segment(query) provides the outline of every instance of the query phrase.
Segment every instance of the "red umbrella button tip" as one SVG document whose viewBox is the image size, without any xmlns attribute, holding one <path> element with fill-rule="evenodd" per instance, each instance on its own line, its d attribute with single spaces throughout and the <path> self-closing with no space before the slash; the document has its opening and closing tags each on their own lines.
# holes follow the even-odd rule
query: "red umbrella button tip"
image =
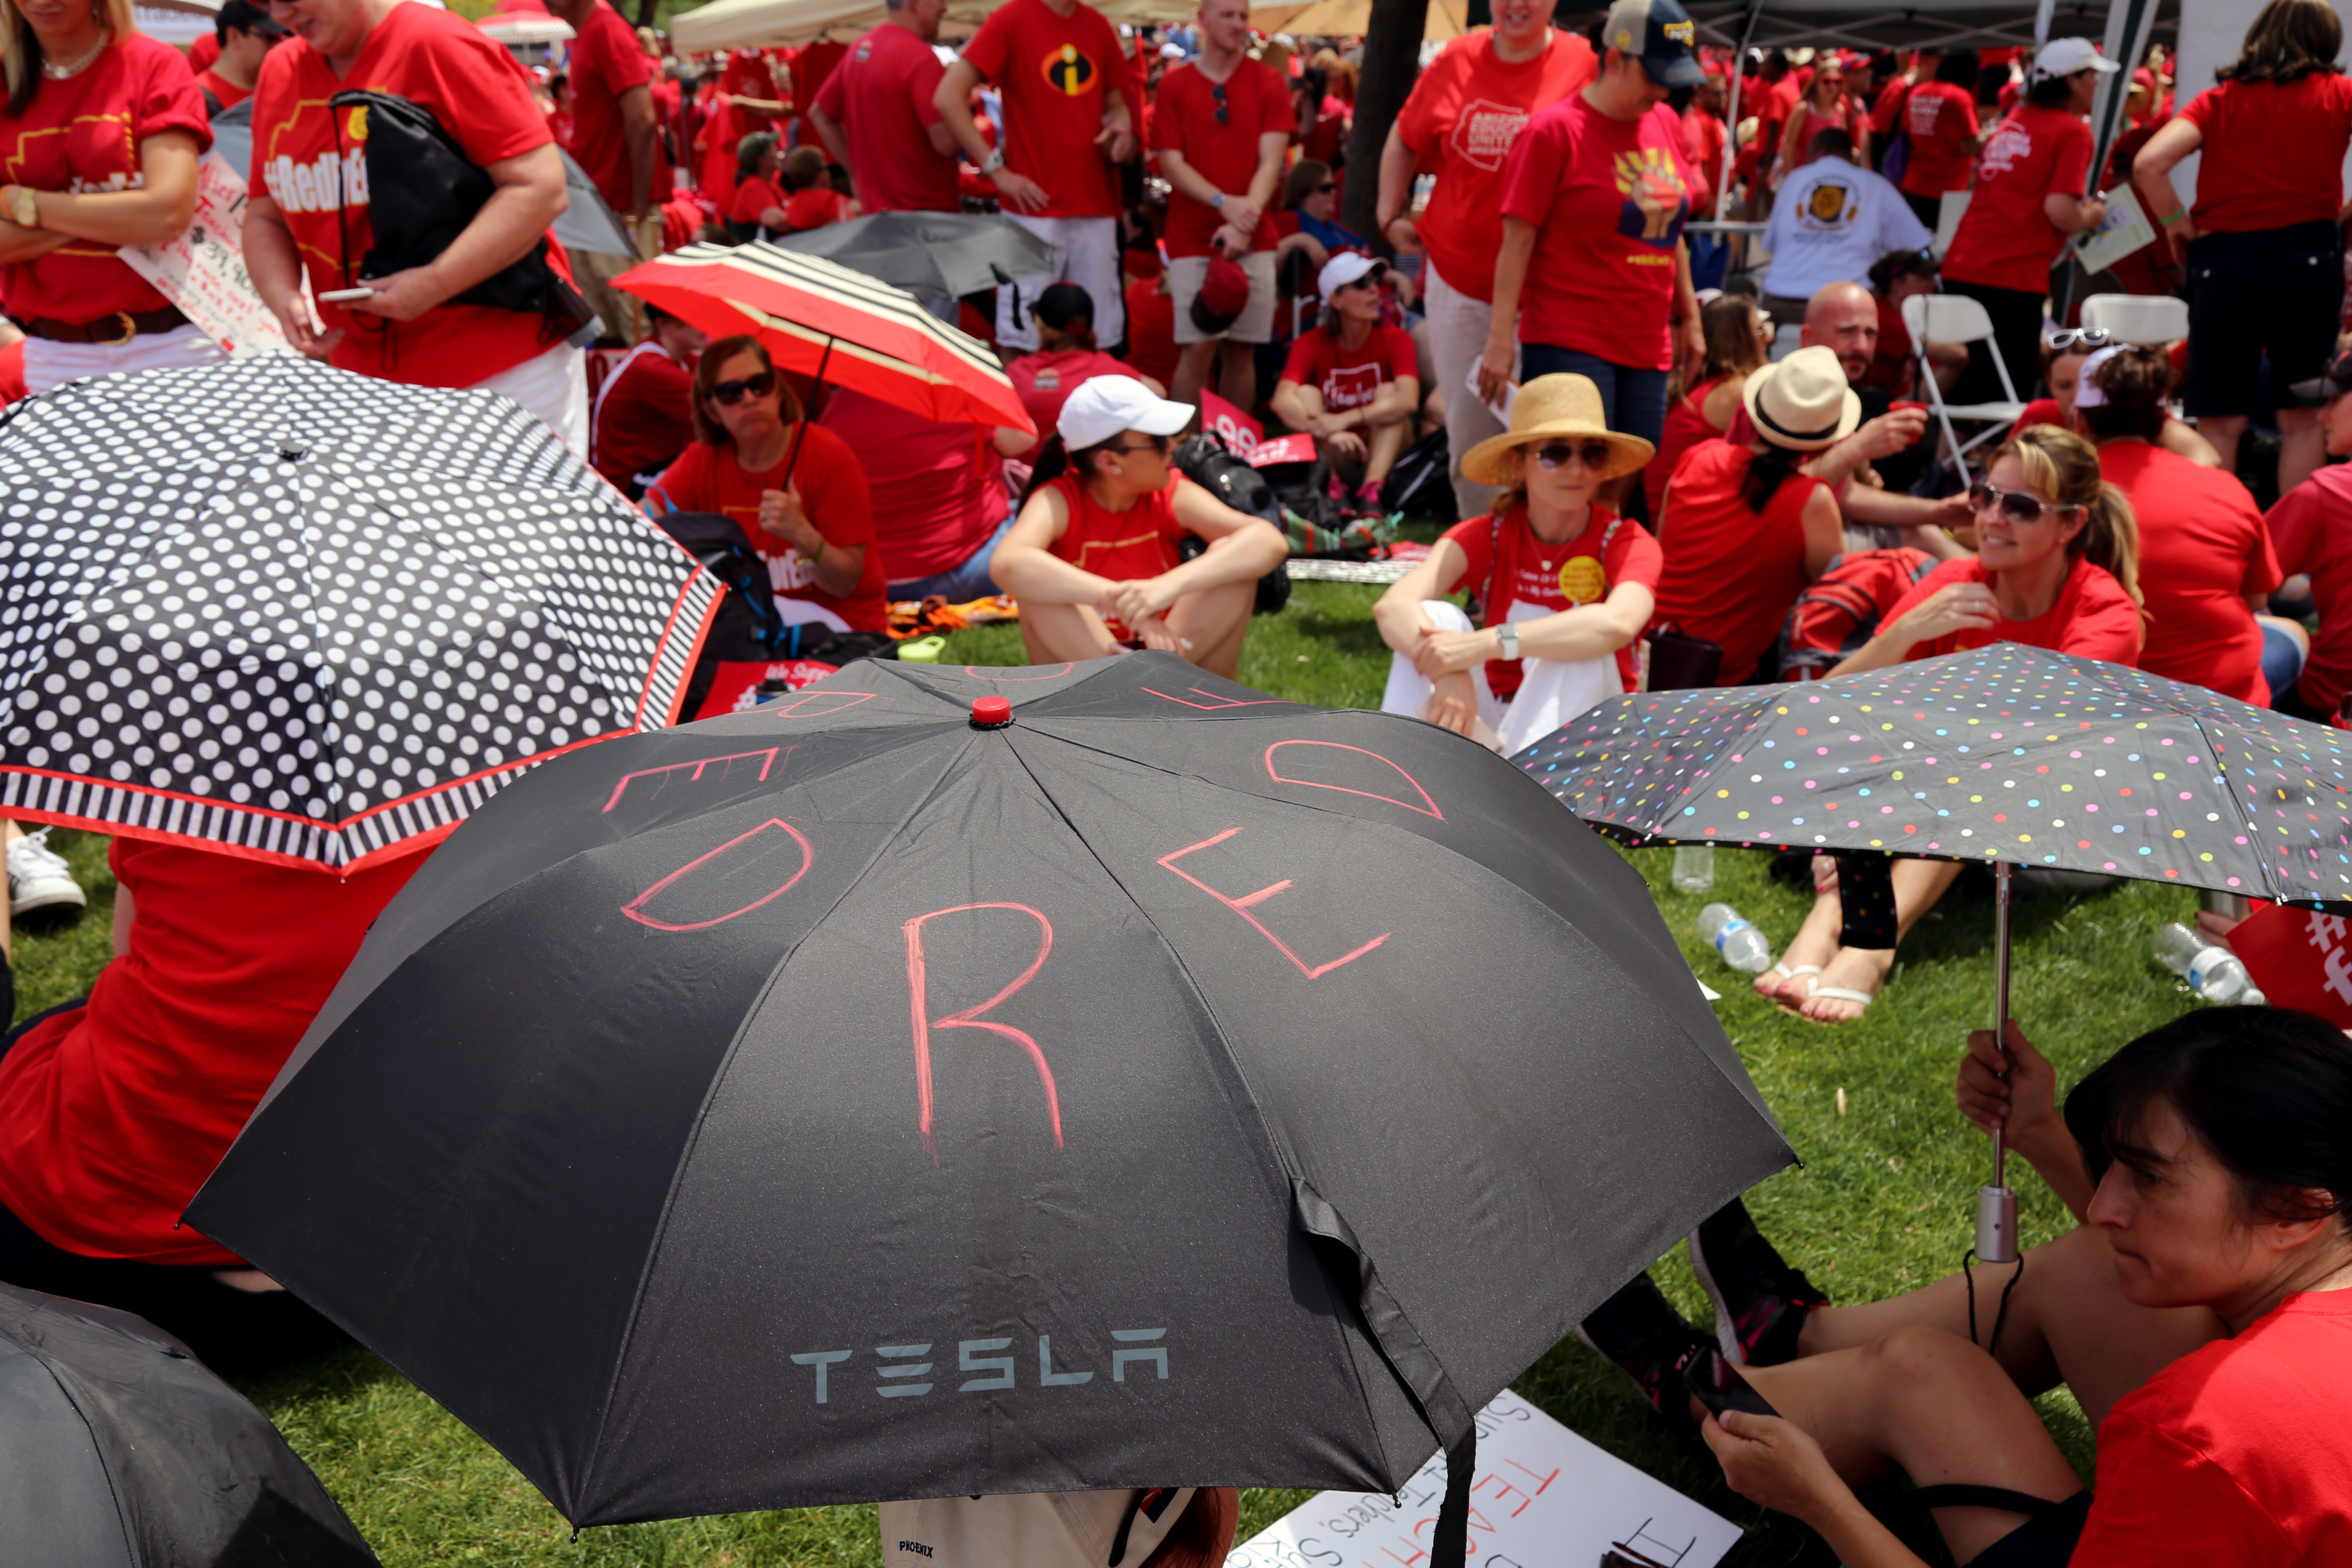
<svg viewBox="0 0 2352 1568">
<path fill-rule="evenodd" d="M 1012 705 L 1009 700 L 1001 696 L 986 696 L 974 699 L 971 705 L 971 721 L 975 727 L 991 729 L 1007 726 L 1012 722 Z"/>
</svg>

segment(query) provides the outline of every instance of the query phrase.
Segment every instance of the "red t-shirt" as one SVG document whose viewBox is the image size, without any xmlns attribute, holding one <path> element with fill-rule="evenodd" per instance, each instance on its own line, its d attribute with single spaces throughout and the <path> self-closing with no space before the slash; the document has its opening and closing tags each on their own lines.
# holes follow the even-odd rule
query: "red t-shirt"
<svg viewBox="0 0 2352 1568">
<path fill-rule="evenodd" d="M 2264 518 L 2282 573 L 2309 574 L 2321 621 L 2296 689 L 2305 701 L 2323 713 L 2332 714 L 2347 689 L 2352 689 L 2352 466 L 2325 466 L 2280 498 Z"/>
<path fill-rule="evenodd" d="M 200 153 L 212 144 L 207 110 L 193 74 L 179 51 L 141 33 L 105 48 L 90 65 L 67 80 L 42 79 L 22 119 L 0 113 L 0 178 L 39 191 L 79 192 L 120 189 L 141 175 L 139 143 L 157 134 L 183 131 L 194 136 Z M 166 308 L 171 301 L 120 258 L 114 247 L 77 240 L 32 261 L 0 264 L 0 294 L 10 316 L 87 322 L 116 311 L 142 312 Z"/>
<path fill-rule="evenodd" d="M 506 48 L 453 13 L 421 5 L 399 5 L 370 31 L 349 73 L 339 80 L 318 50 L 296 39 L 268 52 L 259 74 L 252 113 L 254 171 L 278 207 L 301 255 L 314 295 L 353 286 L 373 238 L 365 193 L 365 116 L 356 111 L 329 111 L 328 100 L 340 90 L 364 89 L 400 96 L 430 110 L 476 166 L 487 166 L 547 145 L 553 140 L 531 97 L 528 77 Z M 547 352 L 540 315 L 448 301 L 410 322 L 394 322 L 321 300 L 314 308 L 328 328 L 347 329 L 329 361 L 337 367 L 407 384 L 468 387 Z M 551 259 L 564 264 L 551 237 Z"/>
<path fill-rule="evenodd" d="M 1412 339 L 1400 328 L 1375 323 L 1364 342 L 1349 350 L 1321 325 L 1307 331 L 1293 342 L 1280 380 L 1318 389 L 1327 411 L 1337 412 L 1370 405 L 1386 384 L 1403 377 L 1418 375 L 1416 351 Z"/>
<path fill-rule="evenodd" d="M 849 45 L 822 37 L 801 47 L 791 62 L 790 73 L 795 106 L 803 110 L 816 101 L 831 76 L 849 51 Z M 801 144 L 820 144 L 817 136 L 803 116 L 795 119 Z"/>
<path fill-rule="evenodd" d="M 1759 100 L 1757 144 L 1765 149 L 1767 158 L 1777 156 L 1787 119 L 1803 95 L 1803 89 L 1811 75 L 1807 68 L 1784 76 L 1779 83 L 1764 85 Z"/>
<path fill-rule="evenodd" d="M 1581 37 L 1556 28 L 1545 51 L 1527 61 L 1505 62 L 1494 51 L 1490 30 L 1475 31 L 1453 41 L 1420 75 L 1396 122 L 1400 139 L 1416 155 L 1418 171 L 1436 177 L 1419 227 L 1429 264 L 1459 293 L 1491 302 L 1495 258 L 1500 248 L 1504 168 L 1517 141 L 1535 113 L 1575 93 L 1598 74 L 1594 51 Z"/>
<path fill-rule="evenodd" d="M 1893 134 L 1914 85 L 1907 78 L 1899 76 L 1882 88 L 1872 108 L 1870 121 L 1874 132 L 1882 137 Z"/>
<path fill-rule="evenodd" d="M 1006 365 L 1006 373 L 1042 439 L 1054 434 L 1063 405 L 1074 391 L 1090 378 L 1104 375 L 1122 375 L 1139 379 L 1146 374 L 1131 364 L 1097 351 L 1069 349 L 1024 355 Z"/>
<path fill-rule="evenodd" d="M 2352 1451 L 2342 1415 L 2352 1391 L 2352 1291 L 2296 1292 L 2235 1337 L 2218 1340 L 2174 1362 L 2116 1405 L 2098 1430 L 2096 1485 L 2084 1530 L 2069 1561 L 2070 1568 L 2309 1568 L 2352 1562 Z"/>
<path fill-rule="evenodd" d="M 1673 623 L 1690 635 L 1719 643 L 1725 651 L 1717 684 L 1737 686 L 1748 679 L 1774 641 L 1792 605 L 1811 581 L 1806 570 L 1802 511 L 1822 482 L 1798 473 L 1784 479 L 1760 514 L 1748 507 L 1740 492 L 1753 453 L 1725 439 L 1708 439 L 1687 449 L 1672 476 L 1660 524 L 1666 567 L 1657 587 L 1656 624 Z"/>
<path fill-rule="evenodd" d="M 933 99 L 945 68 L 929 46 L 908 27 L 886 24 L 861 37 L 826 79 L 816 95 L 815 105 L 845 128 L 854 187 L 862 211 L 961 211 L 955 159 L 941 156 L 930 143 L 927 129 L 941 120 Z"/>
<path fill-rule="evenodd" d="M 237 86 L 218 74 L 216 70 L 207 68 L 198 73 L 196 79 L 200 89 L 210 92 L 224 110 L 234 107 L 251 96 L 253 89 Z"/>
<path fill-rule="evenodd" d="M 1717 377 L 1692 386 L 1682 398 L 1668 403 L 1654 458 L 1642 472 L 1649 514 L 1654 529 L 1663 521 L 1665 489 L 1684 455 L 1700 443 L 1719 438 L 1725 434 L 1707 422 L 1703 412 L 1704 403 L 1726 378 Z"/>
<path fill-rule="evenodd" d="M 1172 479 L 1164 489 L 1140 499 L 1126 511 L 1112 511 L 1098 506 L 1077 477 L 1065 472 L 1049 483 L 1064 496 L 1069 517 L 1061 537 L 1048 548 L 1051 555 L 1116 583 L 1136 581 L 1160 576 L 1181 563 L 1178 544 L 1187 531 L 1175 514 L 1174 501 L 1181 479 Z M 1113 637 L 1123 642 L 1133 640 L 1132 629 L 1113 618 L 1106 623 Z"/>
<path fill-rule="evenodd" d="M 1302 127 L 1297 141 L 1300 157 L 1322 162 L 1333 167 L 1335 180 L 1343 181 L 1345 170 L 1339 164 L 1349 127 L 1349 107 L 1336 98 L 1327 95 L 1318 109 L 1317 117 L 1311 125 Z"/>
<path fill-rule="evenodd" d="M 1003 90 L 1007 121 L 1005 146 L 1008 167 L 1045 187 L 1050 200 L 1038 216 L 1058 217 L 1116 216 L 1120 210 L 1118 175 L 1096 145 L 1111 92 L 1126 93 L 1130 82 L 1130 67 L 1111 23 L 1082 0 L 1068 17 L 1060 16 L 1043 0 L 1011 0 L 989 15 L 961 57 Z"/>
<path fill-rule="evenodd" d="M 634 347 L 600 386 L 593 410 L 592 466 L 618 485 L 637 475 L 658 473 L 676 459 L 693 440 L 691 369 L 677 362 L 650 339 Z"/>
<path fill-rule="evenodd" d="M 1666 370 L 1672 363 L 1671 316 L 1679 243 L 1695 179 L 1683 155 L 1680 121 L 1663 103 L 1633 122 L 1614 120 L 1594 109 L 1578 94 L 1538 113 L 1518 139 L 1507 163 L 1502 213 L 1534 223 L 1538 232 L 1520 304 L 1519 340 L 1588 353 L 1616 365 Z"/>
<path fill-rule="evenodd" d="M 1631 582 L 1655 590 L 1663 569 L 1660 547 L 1650 532 L 1630 521 L 1611 530 L 1619 520 L 1608 508 L 1594 505 L 1586 529 L 1572 540 L 1547 543 L 1532 533 L 1524 506 L 1515 507 L 1498 521 L 1490 514 L 1458 523 L 1445 533 L 1466 555 L 1469 566 L 1454 589 L 1466 588 L 1484 599 L 1486 625 L 1504 625 L 1514 604 L 1528 603 L 1550 614 L 1603 601 L 1614 587 Z M 1489 690 L 1506 701 L 1517 692 L 1524 677 L 1520 661 L 1496 659 L 1486 664 Z M 1633 690 L 1637 677 L 1632 645 L 1617 652 L 1623 689 Z"/>
<path fill-rule="evenodd" d="M 220 58 L 223 46 L 216 32 L 208 32 L 200 35 L 188 48 L 186 58 L 192 71 L 200 71 L 208 68 Z"/>
<path fill-rule="evenodd" d="M 729 216 L 733 223 L 743 226 L 760 225 L 762 220 L 761 215 L 771 209 L 784 209 L 787 197 L 770 182 L 757 174 L 744 178 L 735 188 L 729 210 Z"/>
<path fill-rule="evenodd" d="M 1908 194 L 1933 198 L 1968 187 L 1975 162 L 1974 140 L 1979 130 L 1973 95 L 1965 88 L 1950 83 L 1930 81 L 1918 84 L 1909 93 L 1904 106 L 1904 128 L 1908 139 L 1906 163 L 1898 188 Z"/>
<path fill-rule="evenodd" d="M 775 598 L 805 600 L 835 612 L 855 631 L 885 631 L 887 625 L 883 552 L 877 548 L 866 475 L 841 437 L 820 425 L 806 427 L 791 479 L 808 518 L 830 547 L 867 546 L 861 575 L 849 595 L 837 596 L 824 590 L 795 548 L 758 521 L 764 491 L 782 489 L 796 430 L 787 429 L 785 456 L 768 470 L 749 473 L 740 466 L 732 444 L 718 447 L 694 441 L 650 489 L 680 510 L 720 512 L 735 520 L 755 549 L 767 558 Z"/>
<path fill-rule="evenodd" d="M 85 1007 L 57 1015 L 28 1030 L 0 1061 L 0 1203 L 51 1244 L 80 1255 L 207 1268 L 236 1268 L 241 1259 L 191 1228 L 176 1228 L 183 1211 L 236 1136 L 359 948 L 367 928 L 425 857 L 415 852 L 347 879 L 150 841 L 116 837 L 108 857 L 120 884 L 136 904 L 129 952 L 101 970 Z"/>
<path fill-rule="evenodd" d="M 652 66 L 634 31 L 606 0 L 595 0 L 569 50 L 568 60 L 574 125 L 570 151 L 616 214 L 632 209 L 633 176 L 620 105 L 621 97 L 631 89 L 650 86 Z"/>
<path fill-rule="evenodd" d="M 1160 289 L 1160 279 L 1139 279 L 1126 289 L 1124 297 L 1128 327 L 1128 361 L 1137 370 L 1167 386 L 1172 385 L 1180 354 L 1173 340 L 1174 310 L 1172 297 Z"/>
<path fill-rule="evenodd" d="M 2201 232 L 2246 232 L 2336 218 L 2343 201 L 2341 169 L 2352 137 L 2352 79 L 2323 70 L 2284 86 L 2268 82 L 2227 81 L 2196 96 L 2180 113 L 2199 128 L 2202 137 L 2193 221 Z"/>
<path fill-rule="evenodd" d="M 2050 270 L 2066 237 L 2049 220 L 2042 205 L 2047 195 L 2084 195 L 2094 144 L 2088 123 L 2068 110 L 2040 108 L 2026 102 L 2013 110 L 1995 128 L 1980 160 L 1975 194 L 1958 226 L 1941 270 L 1945 279 L 2041 294 L 2047 292 Z"/>
<path fill-rule="evenodd" d="M 1915 660 L 2006 641 L 2126 665 L 2137 665 L 2143 637 L 2141 611 L 2113 576 L 2085 558 L 2074 560 L 2057 601 L 2047 614 L 2031 620 L 2001 623 L 1991 628 L 1963 630 L 1914 647 L 1907 658 Z M 1909 611 L 1946 587 L 1960 584 L 1990 584 L 1991 576 L 1976 556 L 1945 562 L 1913 586 L 1881 622 L 1889 626 Z"/>
<path fill-rule="evenodd" d="M 1158 88 L 1150 143 L 1155 152 L 1175 151 L 1216 189 L 1231 194 L 1247 193 L 1258 165 L 1259 137 L 1271 132 L 1287 137 L 1296 127 L 1296 113 L 1285 81 L 1269 67 L 1244 58 L 1223 84 L 1225 124 L 1217 123 L 1216 84 L 1192 61 L 1166 72 Z M 1176 189 L 1170 196 L 1164 238 L 1171 258 L 1203 257 L 1213 253 L 1212 239 L 1225 220 L 1218 211 Z M 1268 217 L 1263 215 L 1253 238 L 1253 250 L 1271 249 L 1279 240 Z"/>
<path fill-rule="evenodd" d="M 1013 507 L 990 426 L 928 420 L 862 394 L 837 388 L 827 402 L 819 427 L 839 436 L 867 474 L 875 538 L 885 582 L 904 582 L 950 572 L 966 562 L 1003 521 Z"/>
<path fill-rule="evenodd" d="M 794 231 L 818 228 L 840 220 L 845 213 L 848 199 L 828 184 L 816 184 L 793 193 L 784 205 L 787 226 Z"/>
<path fill-rule="evenodd" d="M 2139 541 L 2137 576 L 2148 618 L 2138 668 L 2266 707 L 2272 695 L 2260 669 L 2264 637 L 2247 603 L 2248 595 L 2268 595 L 2284 581 L 2262 515 L 2245 487 L 2236 478 L 2137 439 L 2111 441 L 2098 449 L 2103 477 L 2125 491 L 2137 515 Z"/>
<path fill-rule="evenodd" d="M 0 407 L 21 401 L 29 395 L 25 377 L 24 363 L 26 340 L 19 340 L 0 348 Z"/>
<path fill-rule="evenodd" d="M 1719 119 L 1695 102 L 1684 113 L 1685 138 L 1684 150 L 1685 158 L 1700 179 L 1710 186 L 1723 174 L 1723 153 L 1727 139 L 1725 127 Z"/>
</svg>

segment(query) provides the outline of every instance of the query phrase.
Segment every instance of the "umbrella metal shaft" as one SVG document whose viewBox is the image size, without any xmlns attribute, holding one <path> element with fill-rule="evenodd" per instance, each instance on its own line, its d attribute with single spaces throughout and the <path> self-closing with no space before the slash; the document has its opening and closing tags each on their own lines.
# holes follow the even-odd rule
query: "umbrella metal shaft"
<svg viewBox="0 0 2352 1568">
<path fill-rule="evenodd" d="M 1999 1264 L 2017 1260 L 2015 1194 L 2005 1184 L 2005 1124 L 1993 1131 L 1994 1171 L 1992 1183 L 1979 1193 L 1975 1252 L 1981 1261 Z M 2012 867 L 2005 861 L 1995 862 L 1995 920 L 1996 929 L 1994 1037 L 1997 1050 L 2006 1057 L 2006 1026 L 2010 1013 L 2011 932 Z"/>
</svg>

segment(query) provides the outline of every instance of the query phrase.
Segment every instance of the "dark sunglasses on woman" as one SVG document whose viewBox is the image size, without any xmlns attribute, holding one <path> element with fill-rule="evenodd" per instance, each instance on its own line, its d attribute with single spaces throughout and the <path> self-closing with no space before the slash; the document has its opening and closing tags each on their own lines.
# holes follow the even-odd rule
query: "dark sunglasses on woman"
<svg viewBox="0 0 2352 1568">
<path fill-rule="evenodd" d="M 1595 471 L 1608 464 L 1612 449 L 1605 443 L 1591 442 L 1579 445 L 1564 441 L 1544 443 L 1535 453 L 1537 462 L 1547 470 L 1557 470 L 1567 466 L 1570 460 L 1580 460 L 1587 469 Z"/>
<path fill-rule="evenodd" d="M 1983 480 L 1971 485 L 1967 493 L 1972 508 L 1980 511 L 1997 504 L 2004 516 L 2013 521 L 2022 523 L 2035 521 L 2046 511 L 2066 512 L 2083 510 L 2079 504 L 2063 505 L 2044 502 L 2024 492 L 2000 490 Z"/>
<path fill-rule="evenodd" d="M 709 395 L 712 401 L 723 406 L 734 406 L 747 395 L 756 399 L 764 398 L 775 390 L 777 383 L 774 372 L 764 372 L 745 379 L 719 382 L 711 387 Z"/>
</svg>

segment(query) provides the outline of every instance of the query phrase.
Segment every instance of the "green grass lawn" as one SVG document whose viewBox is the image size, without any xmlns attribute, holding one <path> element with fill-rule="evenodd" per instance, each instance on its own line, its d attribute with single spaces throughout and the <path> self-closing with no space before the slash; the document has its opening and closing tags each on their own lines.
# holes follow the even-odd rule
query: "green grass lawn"
<svg viewBox="0 0 2352 1568">
<path fill-rule="evenodd" d="M 1989 886 L 1965 879 L 1907 942 L 1885 997 L 1858 1024 L 1831 1029 L 1780 1014 L 1759 999 L 1695 937 L 1700 898 L 1675 893 L 1666 875 L 1670 850 L 1633 852 L 1697 973 L 1726 994 L 1717 1011 L 1804 1163 L 1756 1188 L 1749 1202 L 1765 1231 L 1838 1300 L 1863 1300 L 1901 1291 L 1953 1270 L 1971 1237 L 1974 1189 L 1987 1178 L 1987 1145 L 1953 1110 L 1951 1086 L 1963 1033 L 1990 1020 L 1991 916 Z M 387 1564 L 868 1564 L 879 1561 L 872 1509 L 837 1508 L 593 1530 L 575 1542 L 551 1508 L 499 1456 L 374 1357 L 352 1350 L 252 1384 L 248 1390 L 337 1496 Z M 2027 900 L 2018 909 L 2014 1012 L 2069 1084 L 2115 1047 L 2188 1005 L 2185 990 L 2148 957 L 2148 932 L 2163 921 L 2190 918 L 2196 894 L 2175 887 L 2131 881 L 2090 898 Z M 1518 1381 L 1518 1391 L 1578 1431 L 1751 1529 L 1730 1561 L 1744 1565 L 1834 1562 L 1801 1526 L 1763 1515 L 1729 1493 L 1696 1440 L 1669 1436 L 1614 1370 L 1572 1340 L 1553 1350 Z M 1376 588 L 1302 582 L 1286 611 L 1254 626 L 1240 677 L 1273 694 L 1333 706 L 1376 703 L 1387 662 L 1369 619 Z M 104 960 L 112 889 L 100 838 L 55 834 L 92 898 L 78 922 L 17 934 L 18 1017 L 82 993 Z M 1716 894 L 1758 922 L 1778 949 L 1792 935 L 1810 900 L 1769 878 L 1764 855 L 1718 849 Z M 1020 663 L 1018 628 L 998 626 L 956 635 L 947 662 Z M 2020 1166 L 2022 1227 L 2029 1245 L 2058 1233 L 2063 1208 Z M 2042 1402 L 2052 1429 L 2087 1477 L 2091 1433 L 2063 1391 Z M 1707 1310 L 1679 1248 L 1657 1271 L 1670 1296 L 1704 1326 Z M 1305 1492 L 1246 1493 L 1245 1535 L 1305 1498 Z"/>
</svg>

